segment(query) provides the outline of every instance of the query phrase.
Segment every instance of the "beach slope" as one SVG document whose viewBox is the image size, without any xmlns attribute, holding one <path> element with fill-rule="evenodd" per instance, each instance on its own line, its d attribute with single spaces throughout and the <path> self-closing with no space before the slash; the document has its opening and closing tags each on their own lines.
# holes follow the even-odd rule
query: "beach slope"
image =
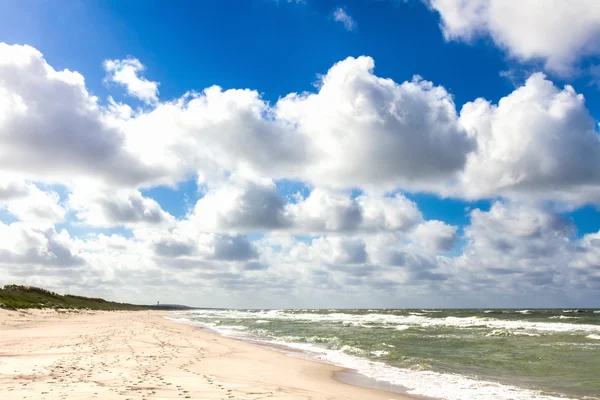
<svg viewBox="0 0 600 400">
<path fill-rule="evenodd" d="M 372 400 L 407 399 L 396 394 L 349 385 L 336 381 L 333 377 L 338 368 L 328 365 L 287 356 L 282 353 L 205 332 L 193 326 L 177 323 L 164 318 L 164 313 L 154 311 L 114 312 L 91 311 L 61 312 L 47 310 L 17 311 L 0 310 L 0 396 L 3 400 L 22 399 L 206 399 L 231 399 L 248 400 L 271 399 L 306 400 Z"/>
</svg>

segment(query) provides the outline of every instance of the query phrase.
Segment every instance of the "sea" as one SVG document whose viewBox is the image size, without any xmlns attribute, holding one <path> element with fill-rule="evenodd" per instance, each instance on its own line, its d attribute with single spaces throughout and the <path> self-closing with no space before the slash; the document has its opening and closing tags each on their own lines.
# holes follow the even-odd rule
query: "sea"
<svg viewBox="0 0 600 400">
<path fill-rule="evenodd" d="M 197 325 L 222 335 L 278 349 L 292 355 L 305 357 L 347 368 L 368 381 L 387 383 L 397 391 L 419 398 L 458 400 L 600 399 L 600 310 L 586 309 L 429 309 L 411 310 L 407 309 L 249 310 L 206 310 L 177 311 L 172 319 Z"/>
</svg>

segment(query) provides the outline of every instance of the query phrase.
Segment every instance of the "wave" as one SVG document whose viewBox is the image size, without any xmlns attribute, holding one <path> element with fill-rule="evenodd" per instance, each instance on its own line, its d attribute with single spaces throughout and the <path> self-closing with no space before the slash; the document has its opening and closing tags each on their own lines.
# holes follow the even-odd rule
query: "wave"
<svg viewBox="0 0 600 400">
<path fill-rule="evenodd" d="M 240 326 L 228 326 L 211 323 L 203 323 L 185 318 L 169 318 L 179 322 L 185 322 L 206 327 L 222 335 L 271 346 L 277 349 L 290 349 L 290 351 L 302 351 L 303 355 L 356 371 L 361 374 L 370 378 L 391 383 L 405 388 L 407 393 L 412 395 L 451 400 L 462 400 L 466 398 L 474 400 L 506 399 L 519 400 L 565 400 L 565 398 L 553 397 L 535 391 L 473 378 L 457 374 L 432 372 L 430 366 L 419 363 L 408 369 L 391 366 L 382 362 L 367 358 L 367 356 L 380 358 L 390 354 L 387 350 L 366 351 L 357 347 L 341 344 L 337 336 L 314 336 L 309 338 L 296 336 L 277 337 L 269 336 L 267 331 L 262 332 L 265 336 L 257 337 L 256 332 L 251 332 Z M 505 330 L 497 330 L 499 336 L 517 334 L 529 334 L 524 332 Z M 382 343 L 383 347 L 392 348 L 395 346 Z M 599 339 L 600 335 L 590 335 Z M 417 316 L 410 316 L 414 318 L 424 318 Z M 408 329 L 411 325 L 404 325 Z"/>
<path fill-rule="evenodd" d="M 493 331 L 485 335 L 489 337 L 498 336 L 502 337 L 513 336 L 528 336 L 537 337 L 542 336 L 539 334 L 522 331 L 499 330 L 493 330 Z"/>
<path fill-rule="evenodd" d="M 276 348 L 285 347 L 306 352 L 312 357 L 338 366 L 354 370 L 361 374 L 370 378 L 391 383 L 405 388 L 408 394 L 453 400 L 462 400 L 466 398 L 474 400 L 483 400 L 507 398 L 514 400 L 529 400 L 533 398 L 540 400 L 566 400 L 562 398 L 543 395 L 539 392 L 496 383 L 488 381 L 482 381 L 456 374 L 445 374 L 428 371 L 416 365 L 414 369 L 404 369 L 390 366 L 382 362 L 369 360 L 363 357 L 366 353 L 364 350 L 350 346 L 343 346 L 338 349 L 329 349 L 310 343 L 291 342 L 278 339 L 262 340 L 263 344 L 276 346 Z M 386 355 L 387 351 L 374 351 L 369 354 L 379 357 Z M 235 336 L 240 338 L 240 332 Z"/>
<path fill-rule="evenodd" d="M 381 350 L 377 350 L 379 351 L 373 351 L 369 354 L 376 356 L 377 357 L 381 357 L 387 355 L 389 355 L 389 351 Z"/>
<path fill-rule="evenodd" d="M 586 338 L 596 340 L 600 340 L 600 335 L 591 334 L 587 336 L 586 337 Z"/>
<path fill-rule="evenodd" d="M 369 328 L 377 327 L 392 328 L 403 330 L 405 326 L 432 327 L 477 328 L 502 329 L 513 331 L 521 331 L 559 333 L 595 333 L 600 334 L 600 325 L 567 323 L 561 322 L 540 322 L 524 320 L 508 320 L 477 316 L 463 317 L 448 316 L 444 317 L 435 317 L 419 315 L 402 315 L 375 313 L 361 314 L 353 314 L 338 312 L 324 313 L 291 313 L 281 310 L 255 311 L 229 310 L 204 310 L 200 311 L 185 311 L 186 315 L 210 318 L 228 318 L 245 320 L 277 320 L 338 323 L 350 326 Z"/>
<path fill-rule="evenodd" d="M 499 330 L 493 330 L 493 331 L 485 335 L 489 337 L 496 336 L 506 337 L 509 336 L 528 336 L 537 337 L 542 336 L 539 334 L 522 331 L 521 331 Z"/>
</svg>

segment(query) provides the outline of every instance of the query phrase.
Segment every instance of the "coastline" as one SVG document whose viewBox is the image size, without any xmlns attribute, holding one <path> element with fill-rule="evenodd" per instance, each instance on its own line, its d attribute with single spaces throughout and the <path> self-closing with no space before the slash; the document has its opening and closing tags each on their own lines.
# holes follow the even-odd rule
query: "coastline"
<svg viewBox="0 0 600 400">
<path fill-rule="evenodd" d="M 284 353 L 209 332 L 196 327 L 164 318 L 168 313 L 157 311 L 136 311 L 100 312 L 94 311 L 58 312 L 51 310 L 17 311 L 0 310 L 0 397 L 7 400 L 28 398 L 53 400 L 64 399 L 141 399 L 184 398 L 257 400 L 265 398 L 299 400 L 364 400 L 407 400 L 413 397 L 378 389 L 355 385 L 361 383 L 352 379 L 352 371 L 316 361 L 288 356 Z"/>
<path fill-rule="evenodd" d="M 271 351 L 283 354 L 290 357 L 328 366 L 334 369 L 331 373 L 331 377 L 337 381 L 349 385 L 400 395 L 401 399 L 412 400 L 439 400 L 435 398 L 421 395 L 409 394 L 406 388 L 386 381 L 380 381 L 362 374 L 358 371 L 348 367 L 340 366 L 316 357 L 316 355 L 306 350 L 302 350 L 279 343 L 276 344 L 250 340 L 244 340 L 243 338 L 228 336 L 220 333 L 208 327 L 196 324 L 189 320 L 183 320 L 175 318 L 171 316 L 164 316 L 169 320 L 179 323 L 189 325 L 209 334 L 237 341 Z"/>
</svg>

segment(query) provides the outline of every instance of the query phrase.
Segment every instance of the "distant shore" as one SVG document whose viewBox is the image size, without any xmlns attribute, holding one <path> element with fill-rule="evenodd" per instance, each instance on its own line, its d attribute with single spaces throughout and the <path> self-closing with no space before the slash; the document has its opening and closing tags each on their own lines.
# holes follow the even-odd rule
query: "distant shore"
<svg viewBox="0 0 600 400">
<path fill-rule="evenodd" d="M 0 396 L 3 400 L 22 399 L 161 399 L 170 398 L 255 400 L 264 399 L 310 400 L 399 400 L 408 398 L 394 393 L 350 385 L 334 379 L 334 373 L 343 371 L 333 366 L 287 356 L 282 353 L 203 331 L 195 327 L 167 320 L 163 311 L 122 311 L 118 312 L 86 311 L 57 312 L 52 310 L 0 311 Z"/>
</svg>

